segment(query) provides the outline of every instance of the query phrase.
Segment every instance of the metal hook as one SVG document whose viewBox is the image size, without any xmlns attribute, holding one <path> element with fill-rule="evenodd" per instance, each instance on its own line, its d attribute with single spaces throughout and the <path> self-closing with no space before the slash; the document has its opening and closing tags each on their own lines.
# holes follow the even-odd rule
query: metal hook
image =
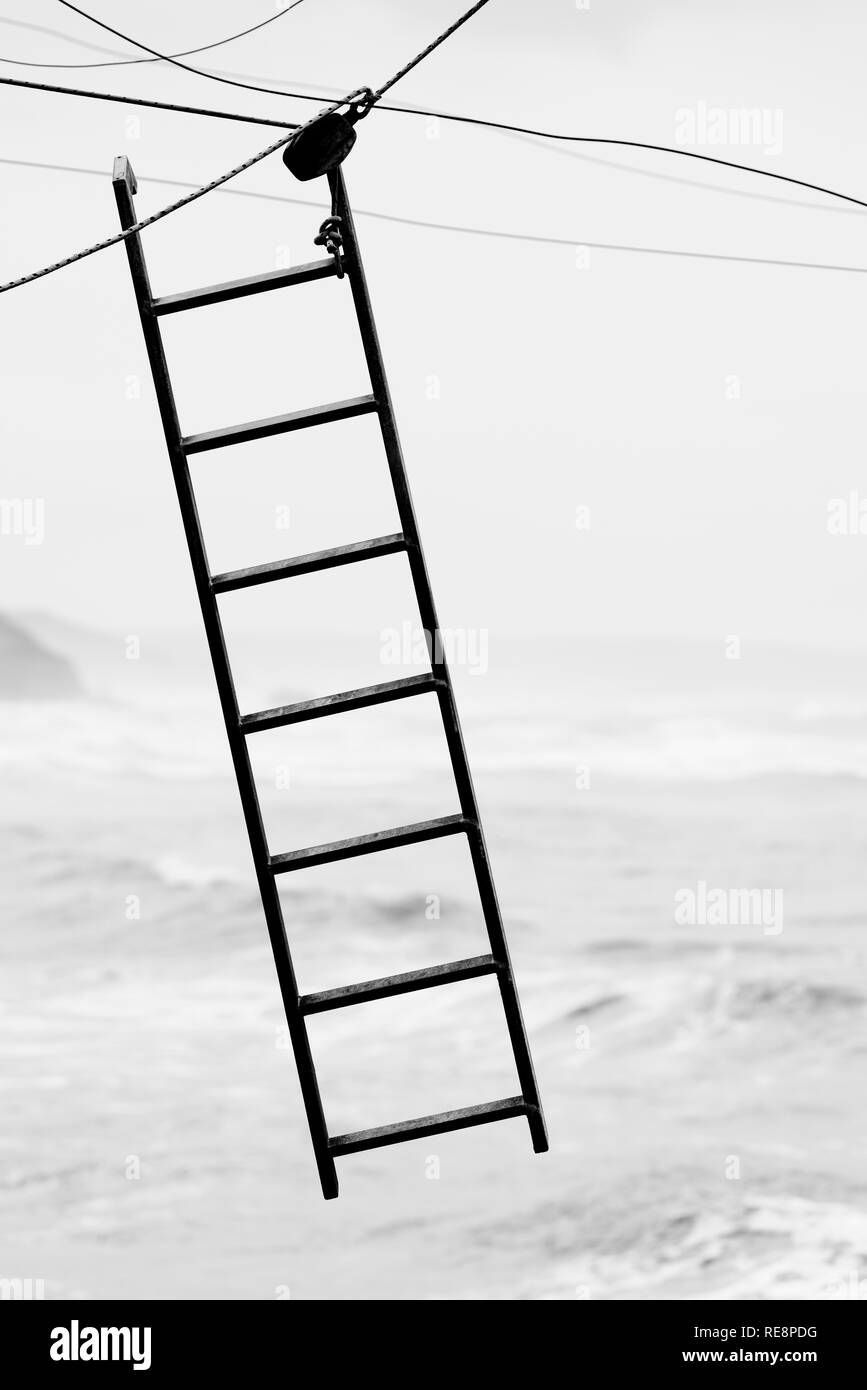
<svg viewBox="0 0 867 1390">
<path fill-rule="evenodd" d="M 343 240 L 341 228 L 343 218 L 333 215 L 325 219 L 320 227 L 319 233 L 314 239 L 314 245 L 323 246 L 327 253 L 334 257 L 337 277 L 343 279 L 345 272 L 342 254 Z"/>
<path fill-rule="evenodd" d="M 374 103 L 374 93 L 369 87 L 362 87 L 349 94 L 346 100 L 349 108 L 345 118 L 354 124 L 368 115 Z"/>
</svg>

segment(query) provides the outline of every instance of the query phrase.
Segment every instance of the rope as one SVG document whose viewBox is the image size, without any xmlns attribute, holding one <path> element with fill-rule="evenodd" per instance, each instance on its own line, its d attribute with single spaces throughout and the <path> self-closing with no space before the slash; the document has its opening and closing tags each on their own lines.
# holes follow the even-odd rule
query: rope
<svg viewBox="0 0 867 1390">
<path fill-rule="evenodd" d="M 333 102 L 321 112 L 231 170 L 185 196 L 173 204 L 137 222 L 128 228 L 46 267 L 0 285 L 0 294 L 19 287 L 66 267 L 124 240 L 217 188 L 261 161 L 287 144 L 299 133 L 311 125 L 322 116 L 338 110 L 341 106 L 350 105 L 357 119 L 367 114 L 379 96 L 365 88 L 356 90 Z M 380 95 L 421 61 L 488 1 L 480 0 L 478 3 L 386 83 L 380 90 Z M 86 14 L 67 0 L 60 0 L 61 4 L 81 14 Z M 93 21 L 108 29 L 101 21 Z"/>
<path fill-rule="evenodd" d="M 148 217 L 138 221 L 130 227 L 57 262 L 9 282 L 0 285 L 0 294 L 19 287 L 52 273 L 129 238 L 142 230 L 217 188 L 248 169 L 288 143 L 297 132 L 293 129 L 278 140 L 229 171 Z M 351 100 L 352 95 L 335 102 L 319 115 L 330 113 Z M 306 128 L 319 118 L 317 114 L 298 128 L 298 132 Z"/>
<path fill-rule="evenodd" d="M 480 0 L 474 5 L 444 32 L 401 69 L 373 94 L 372 104 L 378 102 L 383 95 L 387 91 L 429 55 L 486 4 L 489 0 Z"/>
</svg>

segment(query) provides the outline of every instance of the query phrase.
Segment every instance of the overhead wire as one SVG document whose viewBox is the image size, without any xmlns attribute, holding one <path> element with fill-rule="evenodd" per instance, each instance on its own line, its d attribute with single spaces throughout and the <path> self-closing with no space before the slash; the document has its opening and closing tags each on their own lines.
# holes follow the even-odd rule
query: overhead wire
<svg viewBox="0 0 867 1390">
<path fill-rule="evenodd" d="M 638 149 L 699 160 L 736 171 L 748 173 L 812 191 L 867 210 L 867 201 L 824 185 L 750 165 L 677 147 L 611 137 L 575 135 L 549 131 L 454 113 L 448 113 L 417 107 L 400 107 L 378 103 L 376 110 L 395 111 L 414 116 L 431 117 L 549 140 Z M 99 92 L 0 76 L 0 85 L 148 107 L 186 114 L 218 117 L 223 119 L 288 129 L 298 128 L 292 122 L 126 96 Z M 315 102 L 332 101 L 329 96 L 292 92 L 284 94 Z"/>
<path fill-rule="evenodd" d="M 149 46 L 137 40 L 90 14 L 68 0 L 57 0 L 60 4 L 92 23 L 135 47 L 140 48 L 155 58 L 194 75 L 237 88 L 254 91 L 271 95 L 284 96 L 291 94 L 281 90 L 249 83 L 213 74 L 182 62 L 178 59 Z"/>
<path fill-rule="evenodd" d="M 92 63 L 51 63 L 0 58 L 0 61 L 13 65 L 44 69 L 91 69 L 153 63 L 164 60 L 155 56 L 149 57 L 124 58 Z M 261 21 L 243 30 L 216 41 L 166 56 L 168 58 L 174 59 L 212 50 L 229 44 L 260 30 L 276 21 L 301 4 L 304 0 L 293 0 L 292 4 Z"/>
<path fill-rule="evenodd" d="M 297 131 L 312 123 L 313 118 L 299 127 L 264 118 L 125 97 L 115 94 L 97 93 L 0 77 L 0 84 L 65 93 L 83 97 L 151 106 L 171 111 L 278 126 L 290 132 L 271 145 L 210 183 L 193 190 L 189 195 L 132 227 L 51 265 L 0 286 L 0 294 L 53 272 L 121 241 L 225 183 L 289 142 Z M 604 137 L 571 135 L 469 116 L 386 104 L 382 109 L 438 118 L 545 139 L 633 148 L 688 157 L 773 179 L 829 196 L 862 208 L 867 208 L 867 201 L 809 181 L 695 151 L 648 142 Z M 365 115 L 379 101 L 381 96 L 434 50 L 489 1 L 480 0 L 363 102 Z M 59 0 L 62 4 L 130 42 L 137 42 L 97 20 L 67 0 Z M 355 92 L 346 97 L 332 101 L 327 110 L 334 111 L 362 93 Z M 280 95 L 302 96 L 307 100 L 323 100 L 321 96 L 280 91 Z M 673 253 L 705 258 L 712 253 Z M 166 57 L 155 50 L 145 49 L 159 59 Z M 488 234 L 482 229 L 462 229 L 479 234 Z M 654 248 L 636 248 L 652 254 Z M 809 263 L 784 262 L 786 264 L 813 265 Z M 576 244 L 564 239 L 564 244 Z M 270 90 L 256 87 L 260 91 Z"/>
<path fill-rule="evenodd" d="M 395 74 L 374 93 L 377 109 L 398 113 L 426 117 L 548 140 L 636 149 L 684 157 L 771 179 L 837 199 L 867 209 L 867 201 L 820 184 L 740 162 L 684 148 L 649 142 L 610 137 L 577 135 L 464 114 L 381 102 L 381 96 L 410 71 L 489 1 L 480 0 L 449 28 Z M 58 0 L 61 4 L 102 28 L 149 53 L 157 60 L 163 60 L 197 75 L 230 85 L 273 95 L 283 95 L 306 101 L 330 101 L 329 97 L 320 93 L 300 92 L 287 88 L 271 88 L 191 67 L 136 40 L 91 15 L 68 0 Z M 0 78 L 0 83 L 14 86 L 14 80 Z"/>
<path fill-rule="evenodd" d="M 684 179 L 652 169 L 631 165 L 615 164 L 608 160 L 595 159 L 579 150 L 559 149 L 557 142 L 583 138 L 513 126 L 495 122 L 495 128 L 549 152 L 567 155 L 597 163 L 602 167 L 638 174 L 643 177 L 681 184 L 690 188 L 698 188 L 740 197 L 773 200 L 770 194 L 757 193 Z M 377 109 L 411 115 L 481 124 L 482 118 L 466 117 L 453 113 L 439 112 L 419 106 L 394 106 L 387 103 L 378 103 Z M 304 100 L 332 100 L 335 91 L 316 94 L 317 83 L 298 83 L 297 79 L 286 83 L 287 93 Z M 848 212 L 848 209 L 829 209 L 818 203 L 786 199 L 788 205 L 823 211 Z M 727 167 L 763 175 L 767 170 L 730 161 Z M 603 144 L 617 143 L 604 137 L 586 137 L 587 142 Z M 671 154 L 682 154 L 682 148 L 658 146 L 656 148 Z M 817 191 L 845 200 L 845 195 L 838 195 L 831 190 L 817 187 Z M 298 85 L 309 88 L 305 93 L 288 90 Z M 228 73 L 223 75 L 240 76 L 253 81 L 249 74 Z M 866 206 L 856 199 L 855 206 Z"/>
<path fill-rule="evenodd" d="M 465 14 L 373 93 L 378 109 L 413 115 L 422 115 L 459 123 L 553 140 L 604 145 L 677 155 L 781 181 L 867 208 L 867 201 L 815 183 L 754 166 L 684 148 L 648 142 L 616 138 L 575 135 L 462 114 L 402 106 L 391 103 L 380 105 L 381 96 L 426 57 L 489 1 L 479 0 Z M 154 56 L 201 77 L 230 85 L 271 95 L 287 95 L 299 100 L 315 101 L 328 100 L 320 95 L 262 86 L 194 68 L 152 48 L 96 18 L 68 0 L 57 0 L 60 4 L 100 27 Z"/>
<path fill-rule="evenodd" d="M 87 89 L 77 89 L 59 85 L 34 82 L 23 79 L 0 77 L 0 85 L 57 94 L 72 95 L 78 97 L 159 109 L 175 113 L 203 116 L 292 130 L 298 127 L 292 122 L 192 106 L 118 94 L 98 92 Z"/>
<path fill-rule="evenodd" d="M 549 130 L 460 113 L 450 112 L 428 107 L 399 105 L 388 102 L 376 102 L 378 111 L 418 116 L 551 141 L 635 149 L 693 159 L 736 171 L 749 173 L 813 191 L 867 209 L 867 200 L 841 192 L 830 187 L 741 162 L 688 149 L 684 147 L 615 137 L 584 135 Z M 286 94 L 303 101 L 321 101 L 329 99 L 321 93 L 302 92 L 286 88 Z"/>
<path fill-rule="evenodd" d="M 150 61 L 163 61 L 206 79 L 271 95 L 297 95 L 290 92 L 206 71 L 178 61 L 180 55 L 166 54 L 115 28 L 68 0 L 57 0 L 60 4 L 113 35 L 151 55 Z M 479 0 L 373 93 L 374 100 L 378 102 L 385 93 L 424 60 L 487 4 L 490 0 Z M 205 50 L 195 49 L 189 53 Z"/>
<path fill-rule="evenodd" d="M 1 294 L 53 273 L 137 234 L 142 230 L 217 188 L 256 164 L 287 144 L 302 130 L 313 123 L 315 116 L 297 128 L 292 129 L 270 145 L 207 184 L 194 189 L 183 198 L 111 236 L 70 255 L 59 261 L 0 285 Z M 431 52 L 488 1 L 481 0 L 389 80 L 379 91 L 385 91 Z M 333 112 L 363 96 L 364 115 L 368 113 L 378 97 L 367 89 L 359 89 L 331 103 L 320 115 Z M 78 9 L 67 0 L 59 1 L 70 8 Z"/>
<path fill-rule="evenodd" d="M 704 252 L 687 249 L 657 247 L 590 241 L 577 236 L 570 238 L 481 227 L 416 218 L 355 206 L 354 215 L 407 227 L 503 240 L 570 248 L 577 251 L 585 249 L 706 261 L 800 269 L 867 274 L 867 266 L 844 265 L 831 263 L 789 260 L 769 257 L 745 256 L 721 252 Z M 224 188 L 220 190 L 224 195 L 320 209 L 331 205 L 325 200 L 313 200 L 255 190 Z M 0 165 L 105 178 L 107 171 L 95 168 L 0 157 Z M 181 180 L 149 175 L 141 178 L 140 182 L 185 188 L 195 188 L 193 184 Z"/>
<path fill-rule="evenodd" d="M 201 43 L 197 49 L 182 49 L 180 53 L 167 54 L 172 58 L 188 58 L 194 53 L 207 53 L 212 49 L 222 49 L 226 43 L 235 43 L 237 39 L 245 39 L 249 33 L 254 33 L 279 19 L 302 4 L 305 0 L 293 0 L 291 4 L 255 24 L 251 24 L 249 29 L 239 29 L 239 33 L 231 33 L 224 39 L 218 39 L 213 43 Z M 0 58 L 0 63 L 9 63 L 18 68 L 75 68 L 127 68 L 140 63 L 161 63 L 161 58 L 112 58 L 104 63 L 33 63 L 22 58 Z"/>
</svg>

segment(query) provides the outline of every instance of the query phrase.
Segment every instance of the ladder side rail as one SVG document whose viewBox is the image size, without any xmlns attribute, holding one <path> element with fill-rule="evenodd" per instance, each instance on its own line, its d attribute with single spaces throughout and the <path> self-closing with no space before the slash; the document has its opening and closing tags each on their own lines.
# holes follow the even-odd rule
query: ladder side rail
<svg viewBox="0 0 867 1390">
<path fill-rule="evenodd" d="M 423 551 L 367 284 L 342 171 L 338 168 L 327 176 L 341 221 L 345 262 L 373 394 L 378 404 L 378 417 L 403 533 L 406 539 L 409 564 L 432 669 L 439 684 L 437 694 L 462 812 L 469 824 L 468 840 L 492 953 L 503 968 L 496 973 L 523 1096 L 528 1105 L 528 1120 L 535 1152 L 545 1152 L 548 1147 L 547 1132 L 481 821 L 448 666 L 444 655 L 436 609 Z"/>
<path fill-rule="evenodd" d="M 128 260 L 193 571 L 199 601 L 258 882 L 323 1193 L 325 1199 L 338 1197 L 338 1181 L 313 1061 L 305 1019 L 303 1015 L 276 882 L 270 870 L 268 846 L 245 735 L 241 731 L 239 710 L 217 600 L 211 589 L 209 569 L 188 462 L 182 444 L 182 435 L 140 237 L 137 233 L 125 239 Z M 132 197 L 136 190 L 135 177 L 126 156 L 115 160 L 113 185 L 122 228 L 127 229 L 137 221 Z"/>
</svg>

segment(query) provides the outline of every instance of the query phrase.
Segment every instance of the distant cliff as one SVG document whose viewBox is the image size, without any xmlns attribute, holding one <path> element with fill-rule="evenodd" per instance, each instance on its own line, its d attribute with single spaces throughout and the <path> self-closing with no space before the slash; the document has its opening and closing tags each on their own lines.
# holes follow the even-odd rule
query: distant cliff
<svg viewBox="0 0 867 1390">
<path fill-rule="evenodd" d="M 0 700 L 39 698 L 68 698 L 81 694 L 81 687 L 72 662 L 54 652 L 30 635 L 25 628 L 0 614 Z"/>
</svg>

